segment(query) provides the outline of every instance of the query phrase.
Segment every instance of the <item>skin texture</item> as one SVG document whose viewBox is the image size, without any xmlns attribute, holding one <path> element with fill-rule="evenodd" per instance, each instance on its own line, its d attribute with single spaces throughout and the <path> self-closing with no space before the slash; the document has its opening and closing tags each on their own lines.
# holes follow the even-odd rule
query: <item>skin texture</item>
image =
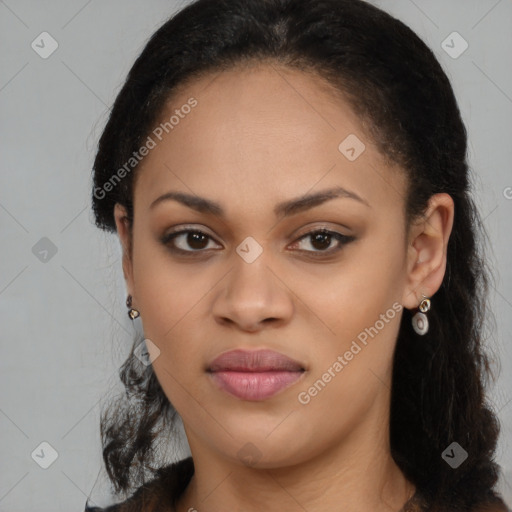
<svg viewBox="0 0 512 512">
<path fill-rule="evenodd" d="M 386 323 L 328 384 L 306 404 L 299 403 L 298 394 L 308 390 L 349 348 L 358 335 L 398 304 L 415 310 L 423 296 L 432 297 L 441 285 L 446 265 L 446 252 L 453 221 L 453 201 L 447 193 L 433 196 L 424 217 L 406 231 L 404 212 L 406 192 L 405 174 L 397 167 L 391 167 L 368 138 L 361 122 L 345 101 L 316 76 L 266 63 L 198 78 L 172 99 L 161 119 L 166 119 L 192 96 L 199 102 L 140 163 L 135 189 L 133 232 L 129 230 L 123 206 L 115 205 L 116 226 L 123 248 L 123 269 L 128 291 L 133 297 L 133 305 L 140 313 L 145 336 L 161 351 L 152 364 L 162 388 L 182 418 L 195 465 L 195 474 L 178 505 L 178 511 L 283 511 L 398 511 L 415 491 L 391 458 L 389 444 L 389 409 L 392 360 L 402 310 Z M 275 350 L 301 362 L 306 370 L 299 382 L 262 402 L 240 400 L 215 388 L 204 369 L 220 353 L 237 348 Z M 287 218 L 277 219 L 272 211 L 277 203 L 339 185 L 361 196 L 368 204 L 347 197 L 334 199 Z M 226 212 L 226 218 L 194 211 L 175 201 L 164 201 L 151 210 L 149 204 L 167 191 L 180 191 L 218 201 Z M 185 234 L 173 241 L 185 251 L 203 250 L 199 256 L 175 256 L 160 240 L 170 229 L 190 226 L 212 237 L 191 247 Z M 304 234 L 323 227 L 356 239 L 341 246 L 334 237 L 323 246 Z M 337 147 L 351 133 L 365 143 L 365 150 L 352 162 Z M 250 235 L 264 250 L 256 260 L 248 264 L 235 250 Z M 254 461 L 248 466 L 238 452 L 252 450 Z M 325 256 L 325 251 L 338 247 L 342 249 Z"/>
</svg>

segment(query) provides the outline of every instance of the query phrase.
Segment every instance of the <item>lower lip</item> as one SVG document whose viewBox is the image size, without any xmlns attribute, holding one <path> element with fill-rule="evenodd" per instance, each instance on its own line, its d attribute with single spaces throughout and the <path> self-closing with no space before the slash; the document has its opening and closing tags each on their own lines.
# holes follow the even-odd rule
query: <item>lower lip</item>
<svg viewBox="0 0 512 512">
<path fill-rule="evenodd" d="M 256 401 L 266 399 L 274 395 L 295 383 L 300 379 L 304 372 L 294 371 L 276 371 L 254 372 L 226 371 L 218 371 L 210 373 L 213 380 L 219 388 L 240 399 Z"/>
</svg>

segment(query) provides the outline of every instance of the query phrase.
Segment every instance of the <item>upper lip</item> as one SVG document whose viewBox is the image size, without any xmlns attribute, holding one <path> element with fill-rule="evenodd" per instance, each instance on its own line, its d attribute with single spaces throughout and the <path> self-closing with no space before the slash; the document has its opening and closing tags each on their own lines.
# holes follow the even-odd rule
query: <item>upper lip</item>
<svg viewBox="0 0 512 512">
<path fill-rule="evenodd" d="M 247 372 L 259 372 L 280 370 L 285 371 L 303 371 L 304 367 L 298 362 L 276 351 L 266 349 L 249 351 L 241 349 L 237 349 L 223 353 L 214 359 L 210 364 L 207 371 L 212 372 L 225 370 Z"/>
</svg>

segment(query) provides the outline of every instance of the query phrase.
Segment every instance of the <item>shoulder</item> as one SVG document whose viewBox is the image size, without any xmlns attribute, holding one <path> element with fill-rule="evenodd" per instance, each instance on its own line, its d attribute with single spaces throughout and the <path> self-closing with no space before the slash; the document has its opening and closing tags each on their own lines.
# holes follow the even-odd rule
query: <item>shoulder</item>
<svg viewBox="0 0 512 512">
<path fill-rule="evenodd" d="M 158 510 L 158 512 L 174 512 L 174 504 L 188 484 L 194 472 L 192 457 L 189 457 L 180 461 L 173 463 L 158 470 L 154 478 L 140 487 L 126 500 L 120 503 L 104 508 L 92 507 L 86 507 L 85 512 L 150 512 Z"/>
</svg>

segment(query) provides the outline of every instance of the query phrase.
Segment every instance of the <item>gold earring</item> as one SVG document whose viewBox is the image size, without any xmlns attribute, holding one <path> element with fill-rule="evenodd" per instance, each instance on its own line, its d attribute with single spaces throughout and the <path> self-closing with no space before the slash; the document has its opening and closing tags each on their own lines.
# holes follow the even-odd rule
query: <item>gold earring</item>
<svg viewBox="0 0 512 512">
<path fill-rule="evenodd" d="M 132 296 L 128 294 L 126 301 L 126 306 L 129 308 L 128 315 L 130 317 L 131 321 L 140 316 L 140 312 L 137 310 L 132 308 Z"/>
<path fill-rule="evenodd" d="M 425 313 L 430 310 L 430 300 L 426 296 L 422 294 L 423 299 L 421 301 L 418 307 L 419 311 L 412 317 L 412 325 L 415 332 L 420 335 L 423 335 L 427 333 L 429 328 L 429 324 L 428 319 Z"/>
</svg>

